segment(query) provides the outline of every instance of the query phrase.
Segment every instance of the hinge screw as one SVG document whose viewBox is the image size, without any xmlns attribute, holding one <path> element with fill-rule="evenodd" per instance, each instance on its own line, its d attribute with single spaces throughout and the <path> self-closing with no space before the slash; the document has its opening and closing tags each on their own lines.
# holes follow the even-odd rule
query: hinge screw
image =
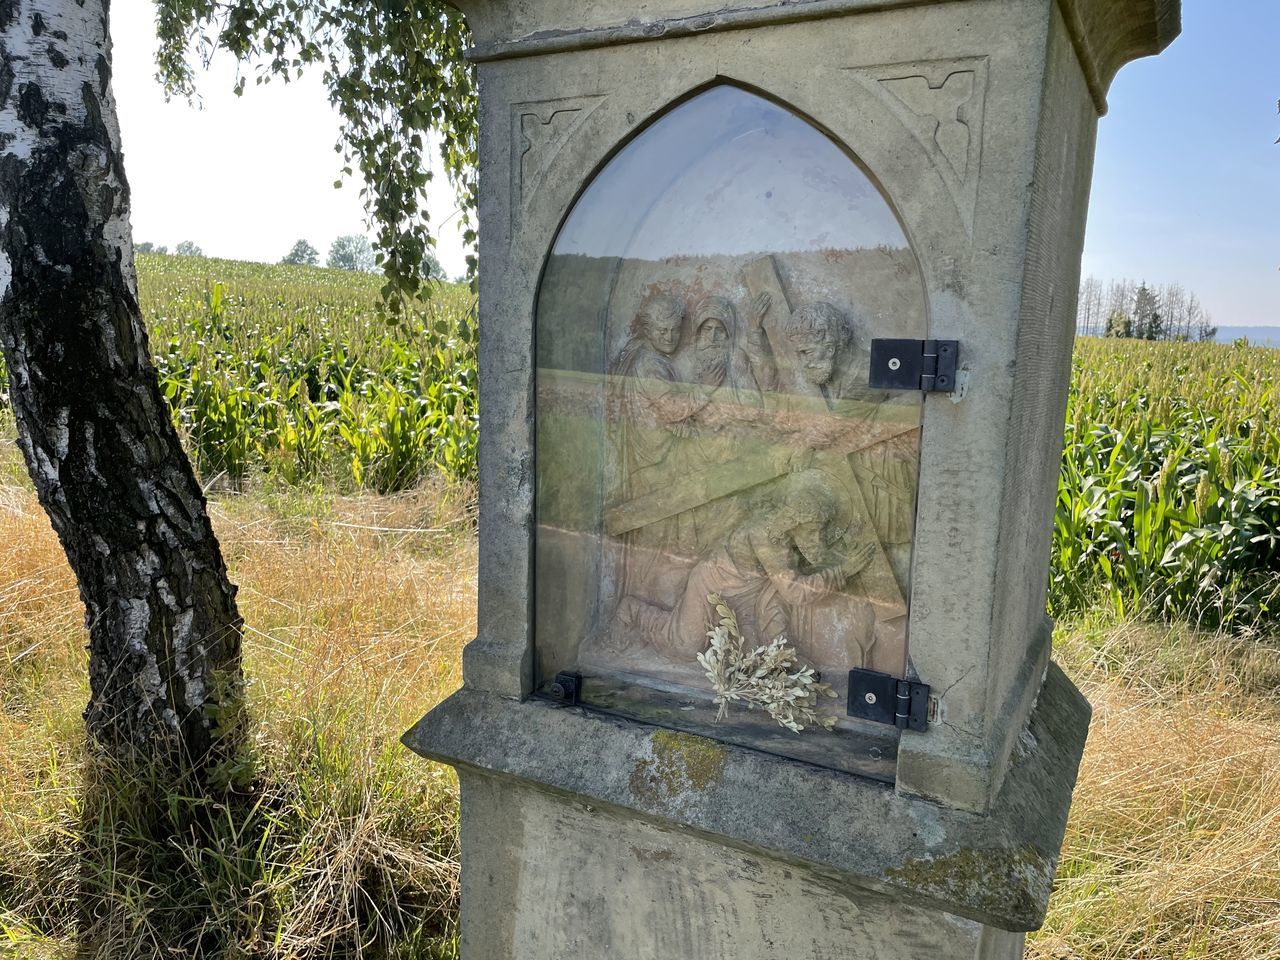
<svg viewBox="0 0 1280 960">
<path fill-rule="evenodd" d="M 864 694 L 864 698 L 865 702 L 871 705 L 875 704 L 877 701 L 876 695 L 872 692 L 868 692 Z"/>
</svg>

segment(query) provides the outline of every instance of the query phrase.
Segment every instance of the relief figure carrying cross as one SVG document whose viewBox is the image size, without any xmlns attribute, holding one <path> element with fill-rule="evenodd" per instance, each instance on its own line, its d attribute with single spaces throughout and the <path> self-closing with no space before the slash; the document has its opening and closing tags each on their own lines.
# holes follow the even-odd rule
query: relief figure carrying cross
<svg viewBox="0 0 1280 960">
<path fill-rule="evenodd" d="M 772 611 L 768 633 L 777 633 L 781 615 L 788 638 L 813 662 L 826 668 L 866 665 L 871 648 L 882 640 L 900 650 L 905 647 L 905 587 L 914 514 L 918 406 L 866 388 L 865 359 L 848 318 L 830 302 L 814 301 L 792 310 L 771 256 L 750 261 L 741 276 L 749 294 L 746 331 L 739 331 L 731 303 L 724 297 L 702 297 L 689 312 L 695 322 L 686 371 L 698 401 L 673 438 L 664 482 L 646 490 L 624 489 L 605 513 L 606 533 L 632 543 L 648 529 L 697 530 L 680 552 L 689 575 L 674 596 L 656 596 L 646 589 L 625 590 L 611 630 L 647 633 L 654 647 L 668 651 L 697 645 L 697 634 L 671 642 L 669 625 L 678 620 L 689 634 L 690 612 L 677 613 L 692 582 L 745 525 L 764 521 L 751 515 L 789 475 L 820 476 L 860 539 L 841 545 L 859 563 L 841 564 L 848 571 L 825 597 L 809 590 Z M 795 577 L 805 577 L 812 564 L 794 550 L 789 563 Z M 661 558 L 633 556 L 626 563 L 661 564 Z M 729 341 L 723 361 L 713 359 L 720 339 Z M 637 585 L 637 578 L 623 570 L 623 582 Z M 660 622 L 668 638 L 660 641 L 655 632 Z"/>
</svg>

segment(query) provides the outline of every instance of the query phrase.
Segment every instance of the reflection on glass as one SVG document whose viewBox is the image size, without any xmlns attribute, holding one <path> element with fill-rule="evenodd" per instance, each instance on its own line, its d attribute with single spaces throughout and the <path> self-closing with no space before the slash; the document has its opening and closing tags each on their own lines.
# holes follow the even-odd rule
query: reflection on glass
<svg viewBox="0 0 1280 960">
<path fill-rule="evenodd" d="M 921 395 L 890 395 L 867 388 L 869 337 L 925 337 L 925 311 L 918 267 L 895 215 L 868 176 L 825 135 L 797 116 L 741 89 L 723 85 L 692 98 L 659 119 L 609 162 L 584 192 L 560 232 L 544 273 L 537 310 L 537 498 L 535 642 L 542 681 L 562 670 L 580 671 L 588 703 L 694 728 L 715 712 L 713 683 L 702 655 L 717 619 L 707 597 L 717 595 L 737 618 L 745 654 L 770 643 L 793 658 L 788 676 L 811 666 L 838 696 L 817 700 L 818 723 L 806 723 L 805 739 L 832 721 L 845 728 L 845 674 L 860 665 L 901 675 L 906 657 L 906 601 L 914 521 Z M 794 753 L 777 736 L 792 737 L 765 711 L 729 703 L 730 735 Z"/>
</svg>

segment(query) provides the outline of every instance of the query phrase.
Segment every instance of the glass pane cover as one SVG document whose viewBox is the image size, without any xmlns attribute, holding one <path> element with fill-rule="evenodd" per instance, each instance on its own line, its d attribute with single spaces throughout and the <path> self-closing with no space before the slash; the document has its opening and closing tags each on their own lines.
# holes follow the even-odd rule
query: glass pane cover
<svg viewBox="0 0 1280 960">
<path fill-rule="evenodd" d="M 587 186 L 560 230 L 545 269 L 537 305 L 535 645 L 540 684 L 562 671 L 581 673 L 584 703 L 828 764 L 874 773 L 891 758 L 891 746 L 851 747 L 848 736 L 889 737 L 845 716 L 847 671 L 862 666 L 900 675 L 904 670 L 922 394 L 873 392 L 867 385 L 869 338 L 926 336 L 926 311 L 917 262 L 896 216 L 875 184 L 848 154 L 809 122 L 763 98 L 727 84 L 705 91 L 670 110 L 623 148 Z"/>
</svg>

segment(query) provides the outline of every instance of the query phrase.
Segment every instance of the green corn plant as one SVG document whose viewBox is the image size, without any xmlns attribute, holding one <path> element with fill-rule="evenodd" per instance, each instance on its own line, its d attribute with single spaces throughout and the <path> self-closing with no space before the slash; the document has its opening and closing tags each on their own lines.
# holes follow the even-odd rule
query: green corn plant
<svg viewBox="0 0 1280 960">
<path fill-rule="evenodd" d="M 236 484 L 257 470 L 273 471 L 289 484 L 324 478 L 346 487 L 387 492 L 404 489 L 435 475 L 467 480 L 475 477 L 478 424 L 475 301 L 465 289 L 445 286 L 434 300 L 390 327 L 377 318 L 378 278 L 339 271 L 157 256 L 139 256 L 139 286 L 163 393 L 203 476 L 224 475 Z M 1249 629 L 1275 616 L 1280 592 L 1280 351 L 1236 345 L 1160 343 L 1082 338 L 1077 341 L 1054 523 L 1049 605 L 1055 615 L 1072 615 L 1103 604 L 1124 615 L 1166 618 Z M 4 406 L 4 371 L 0 368 L 0 407 Z"/>
<path fill-rule="evenodd" d="M 1274 613 L 1280 588 L 1280 508 L 1280 419 L 1272 402 L 1280 351 L 1207 344 L 1158 344 L 1084 339 L 1077 347 L 1055 521 L 1049 607 L 1057 615 L 1081 612 L 1101 602 L 1111 605 L 1119 615 L 1150 616 L 1245 628 L 1258 625 Z"/>
<path fill-rule="evenodd" d="M 376 316 L 377 279 L 342 272 L 207 260 L 194 265 L 163 257 L 140 257 L 140 286 L 144 309 L 151 321 L 162 390 L 204 476 L 224 475 L 237 485 L 254 469 L 273 471 L 289 484 L 323 477 L 345 477 L 351 486 L 390 492 L 412 486 L 439 472 L 456 479 L 474 478 L 477 422 L 474 300 L 460 288 L 442 288 L 434 301 L 390 328 Z"/>
</svg>

